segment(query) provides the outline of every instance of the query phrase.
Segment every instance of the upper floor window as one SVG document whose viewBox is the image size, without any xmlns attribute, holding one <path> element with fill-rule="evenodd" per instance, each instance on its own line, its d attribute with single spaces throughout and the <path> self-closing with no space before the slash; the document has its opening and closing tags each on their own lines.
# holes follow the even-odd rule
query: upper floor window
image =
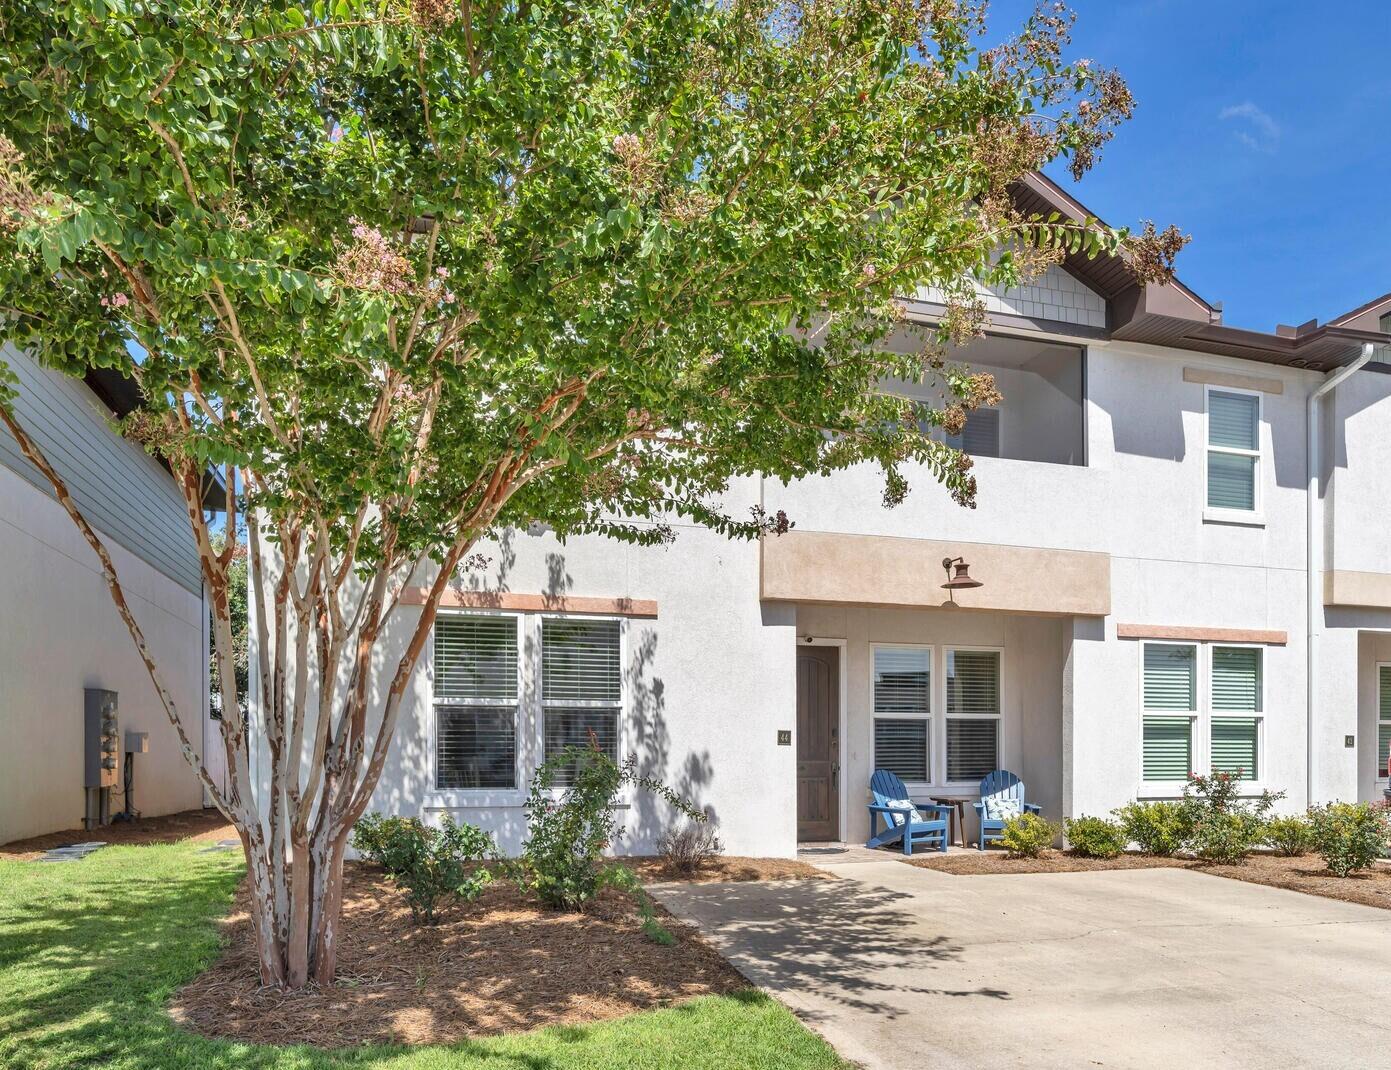
<svg viewBox="0 0 1391 1070">
<path fill-rule="evenodd" d="M 1260 449 L 1259 438 L 1261 396 L 1256 393 L 1210 388 L 1207 393 L 1207 507 L 1211 509 L 1254 514 L 1259 508 Z"/>
<path fill-rule="evenodd" d="M 1001 457 L 1000 422 L 1000 410 L 995 408 L 979 408 L 967 414 L 966 422 L 960 434 L 944 436 L 946 443 L 972 457 Z"/>
</svg>

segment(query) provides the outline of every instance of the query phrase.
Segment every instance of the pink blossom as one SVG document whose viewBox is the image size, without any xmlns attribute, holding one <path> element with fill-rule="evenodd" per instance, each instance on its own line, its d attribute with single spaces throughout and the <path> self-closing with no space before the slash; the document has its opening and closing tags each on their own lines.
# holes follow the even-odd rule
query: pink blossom
<svg viewBox="0 0 1391 1070">
<path fill-rule="evenodd" d="M 100 306 L 108 308 L 122 308 L 127 306 L 130 301 L 129 296 L 123 292 L 119 292 L 109 297 L 103 296 L 100 300 Z"/>
<path fill-rule="evenodd" d="M 435 269 L 435 274 L 442 279 L 446 278 L 450 275 L 446 267 L 440 266 Z"/>
</svg>

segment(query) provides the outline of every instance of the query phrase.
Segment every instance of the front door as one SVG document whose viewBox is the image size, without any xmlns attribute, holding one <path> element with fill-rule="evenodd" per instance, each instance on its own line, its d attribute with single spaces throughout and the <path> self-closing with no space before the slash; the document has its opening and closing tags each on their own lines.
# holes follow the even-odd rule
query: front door
<svg viewBox="0 0 1391 1070">
<path fill-rule="evenodd" d="M 837 648 L 799 645 L 797 649 L 797 832 L 799 841 L 834 841 L 839 839 L 839 745 L 838 674 L 839 652 Z"/>
</svg>

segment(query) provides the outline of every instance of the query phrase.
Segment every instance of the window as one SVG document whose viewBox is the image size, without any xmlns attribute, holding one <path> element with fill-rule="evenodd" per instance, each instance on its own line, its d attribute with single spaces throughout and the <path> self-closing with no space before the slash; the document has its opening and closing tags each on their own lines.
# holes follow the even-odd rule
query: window
<svg viewBox="0 0 1391 1070">
<path fill-rule="evenodd" d="M 1000 655 L 999 651 L 949 650 L 946 656 L 946 780 L 953 783 L 977 781 L 998 767 L 998 743 L 1000 712 Z"/>
<path fill-rule="evenodd" d="M 873 647 L 874 764 L 876 768 L 888 769 L 906 782 L 925 783 L 929 781 L 930 758 L 929 739 L 932 648 Z"/>
<path fill-rule="evenodd" d="M 1210 762 L 1212 771 L 1233 774 L 1244 780 L 1259 780 L 1259 744 L 1262 704 L 1262 649 L 1246 647 L 1213 647 L 1211 653 L 1211 745 Z"/>
<path fill-rule="evenodd" d="M 1207 506 L 1212 509 L 1254 513 L 1258 508 L 1260 395 L 1208 389 Z"/>
<path fill-rule="evenodd" d="M 1142 753 L 1142 778 L 1148 782 L 1185 781 L 1193 768 L 1193 723 L 1197 709 L 1197 647 L 1146 643 L 1144 650 Z"/>
<path fill-rule="evenodd" d="M 1148 643 L 1143 650 L 1142 774 L 1143 782 L 1179 785 L 1198 769 L 1232 774 L 1247 782 L 1260 780 L 1263 720 L 1263 648 L 1249 647 Z M 1200 671 L 1207 687 L 1199 689 Z"/>
<path fill-rule="evenodd" d="M 1377 764 L 1376 775 L 1378 779 L 1388 779 L 1388 761 L 1391 757 L 1391 664 L 1379 664 L 1377 668 L 1378 672 L 1378 689 Z"/>
<path fill-rule="evenodd" d="M 517 619 L 509 616 L 476 616 L 440 615 L 434 628 L 434 706 L 436 721 L 436 754 L 435 785 L 438 790 L 516 788 L 516 728 L 518 693 L 518 658 Z"/>
<path fill-rule="evenodd" d="M 964 427 L 960 434 L 945 436 L 946 443 L 973 457 L 1000 457 L 1000 411 L 995 408 L 980 408 L 968 413 Z"/>
<path fill-rule="evenodd" d="M 621 622 L 613 619 L 547 618 L 542 621 L 542 657 L 543 761 L 568 747 L 594 744 L 616 763 L 619 759 L 619 726 L 622 703 Z M 573 767 L 561 770 L 554 783 L 564 786 L 573 781 Z"/>
</svg>

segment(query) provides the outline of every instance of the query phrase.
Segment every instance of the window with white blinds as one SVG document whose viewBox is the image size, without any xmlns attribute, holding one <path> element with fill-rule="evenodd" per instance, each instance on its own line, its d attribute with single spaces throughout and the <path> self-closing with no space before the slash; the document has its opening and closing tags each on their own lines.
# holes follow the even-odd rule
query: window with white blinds
<svg viewBox="0 0 1391 1070">
<path fill-rule="evenodd" d="M 1187 717 L 1179 717 L 1146 715 L 1143 720 L 1143 741 L 1142 774 L 1145 781 L 1156 782 L 1185 781 L 1193 769 L 1192 752 L 1192 719 Z"/>
<path fill-rule="evenodd" d="M 1378 668 L 1378 687 L 1377 764 L 1376 777 L 1385 780 L 1388 776 L 1388 760 L 1391 760 L 1391 664 L 1380 664 Z"/>
<path fill-rule="evenodd" d="M 961 450 L 971 457 L 1000 457 L 1000 410 L 995 408 L 979 408 L 967 414 L 966 421 L 961 433 L 946 436 L 947 444 Z"/>
<path fill-rule="evenodd" d="M 946 658 L 946 780 L 953 783 L 977 781 L 998 767 L 999 720 L 1000 716 L 1001 656 L 999 651 L 947 650 Z"/>
<path fill-rule="evenodd" d="M 518 661 L 517 618 L 509 616 L 440 615 L 434 627 L 434 707 L 436 723 L 436 754 L 435 785 L 437 790 L 516 788 L 516 728 L 518 696 Z"/>
<path fill-rule="evenodd" d="M 1146 711 L 1193 712 L 1197 710 L 1197 648 L 1192 646 L 1177 646 L 1146 644 L 1144 651 L 1144 707 Z"/>
<path fill-rule="evenodd" d="M 619 733 L 622 702 L 621 621 L 610 619 L 558 618 L 547 617 L 542 620 L 541 656 L 543 723 L 543 761 L 570 747 L 595 746 L 616 763 L 619 757 Z M 574 765 L 560 769 L 554 782 L 563 787 L 573 782 Z"/>
<path fill-rule="evenodd" d="M 874 766 L 893 772 L 906 782 L 925 783 L 930 781 L 930 733 L 932 649 L 921 647 L 877 647 L 873 647 Z"/>
<path fill-rule="evenodd" d="M 1259 444 L 1261 395 L 1240 393 L 1209 389 L 1207 397 L 1208 408 L 1207 459 L 1207 506 L 1214 509 L 1253 512 L 1257 509 L 1260 453 Z"/>
</svg>

